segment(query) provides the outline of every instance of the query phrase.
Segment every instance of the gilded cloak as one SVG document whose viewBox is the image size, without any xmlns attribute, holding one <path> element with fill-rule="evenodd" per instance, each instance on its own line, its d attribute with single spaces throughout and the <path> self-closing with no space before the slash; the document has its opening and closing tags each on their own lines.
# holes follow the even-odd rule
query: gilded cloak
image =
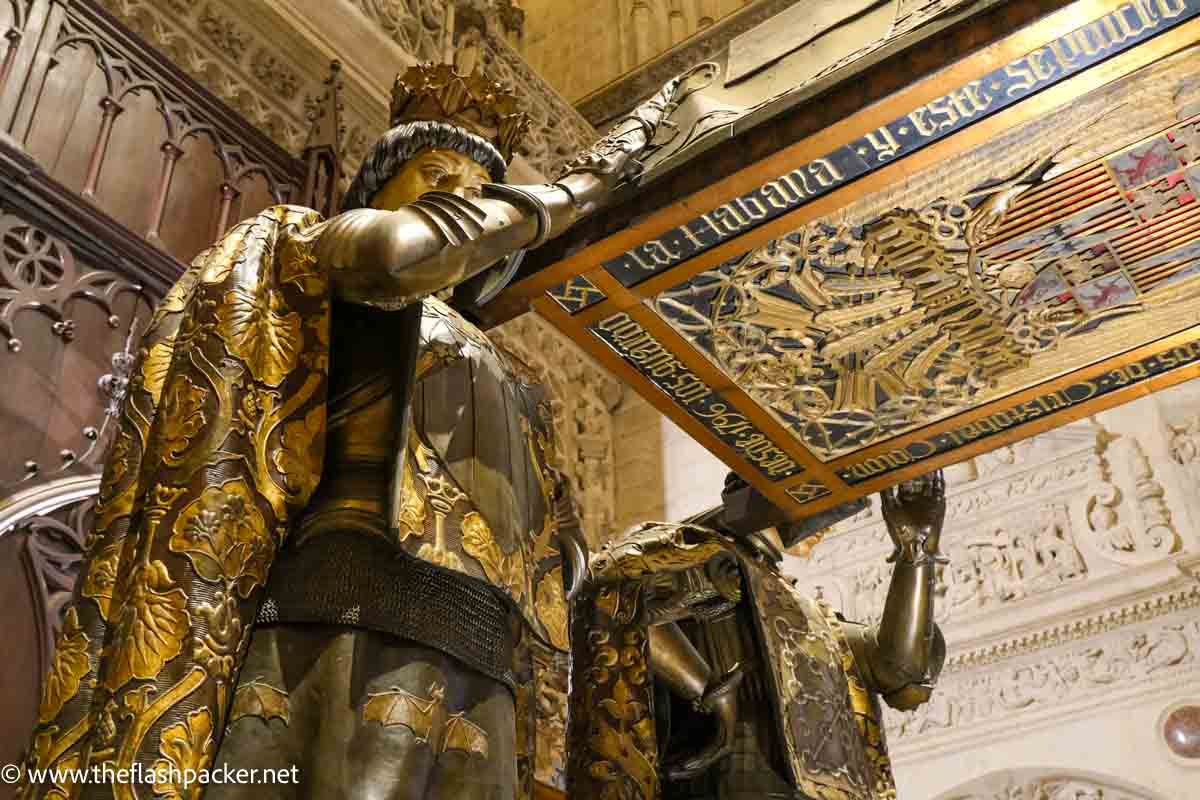
<svg viewBox="0 0 1200 800">
<path fill-rule="evenodd" d="M 156 309 L 144 336 L 103 476 L 93 529 L 85 542 L 84 567 L 47 678 L 27 766 L 31 769 L 97 767 L 127 771 L 123 780 L 91 782 L 74 790 L 45 780 L 20 788 L 25 797 L 109 797 L 132 800 L 152 785 L 155 795 L 192 796 L 182 787 L 149 779 L 149 772 L 165 767 L 203 769 L 211 764 L 230 708 L 231 694 L 269 567 L 295 513 L 306 505 L 321 474 L 329 354 L 330 280 L 316 265 L 307 233 L 322 221 L 316 211 L 277 205 L 235 226 L 214 246 L 198 256 Z"/>
</svg>

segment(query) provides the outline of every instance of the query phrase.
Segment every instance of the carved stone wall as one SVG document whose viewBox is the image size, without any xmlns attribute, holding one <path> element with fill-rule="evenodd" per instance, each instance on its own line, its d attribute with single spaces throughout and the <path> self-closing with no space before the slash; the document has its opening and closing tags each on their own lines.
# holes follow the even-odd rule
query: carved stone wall
<svg viewBox="0 0 1200 800">
<path fill-rule="evenodd" d="M 524 157 L 535 170 L 548 175 L 570 154 L 590 143 L 595 134 L 587 122 L 527 66 L 505 38 L 514 25 L 511 4 L 501 0 L 339 0 L 319 4 L 290 0 L 268 3 L 243 3 L 236 0 L 159 0 L 101 0 L 106 8 L 202 85 L 229 104 L 295 156 L 300 153 L 309 129 L 308 115 L 322 88 L 331 58 L 344 61 L 344 175 L 351 178 L 367 150 L 386 125 L 389 93 L 395 73 L 418 61 L 450 59 L 461 36 L 481 27 L 482 49 L 489 53 L 498 77 L 513 84 L 537 123 Z"/>
<path fill-rule="evenodd" d="M 937 576 L 938 616 L 949 646 L 947 665 L 931 702 L 911 713 L 887 712 L 888 733 L 902 797 L 948 800 L 1017 800 L 1186 798 L 1200 773 L 1168 754 L 1158 717 L 1170 703 L 1200 696 L 1200 487 L 1196 431 L 1200 431 L 1200 383 L 1194 381 L 956 465 L 947 471 L 948 509 L 943 548 L 950 561 Z M 884 560 L 891 548 L 876 504 L 832 530 L 806 557 L 788 561 L 800 584 L 856 619 L 874 621 L 882 610 L 891 568 Z M 969 783 L 989 770 L 1036 768 L 1049 771 L 999 777 L 977 786 Z M 1087 780 L 1067 773 L 1102 766 L 1104 771 Z M 1139 794 L 1114 776 L 1147 788 Z"/>
<path fill-rule="evenodd" d="M 748 6 L 781 5 L 771 0 L 606 0 L 583 2 L 576 0 L 521 0 L 526 19 L 521 52 L 536 70 L 547 77 L 564 96 L 574 102 L 674 48 L 694 49 L 694 41 Z M 588 58 L 579 58 L 580 48 L 587 45 Z"/>
</svg>

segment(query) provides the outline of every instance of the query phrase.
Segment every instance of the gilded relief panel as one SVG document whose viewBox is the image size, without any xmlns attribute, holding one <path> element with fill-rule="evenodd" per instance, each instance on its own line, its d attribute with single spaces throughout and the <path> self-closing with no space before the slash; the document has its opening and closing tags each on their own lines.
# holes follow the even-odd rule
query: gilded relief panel
<svg viewBox="0 0 1200 800">
<path fill-rule="evenodd" d="M 668 289 L 649 301 L 655 311 L 823 460 L 831 460 L 1193 326 L 1200 318 L 1200 119 L 1195 78 L 1200 50 L 1192 49 L 1153 65 L 911 177 Z M 843 475 L 851 484 L 865 476 Z"/>
</svg>

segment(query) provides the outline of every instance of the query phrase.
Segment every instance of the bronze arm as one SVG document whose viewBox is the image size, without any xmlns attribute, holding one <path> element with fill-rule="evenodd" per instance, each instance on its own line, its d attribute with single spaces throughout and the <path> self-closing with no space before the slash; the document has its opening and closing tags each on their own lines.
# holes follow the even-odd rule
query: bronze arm
<svg viewBox="0 0 1200 800">
<path fill-rule="evenodd" d="M 669 112 L 673 110 L 683 79 L 676 77 L 590 149 L 567 165 L 567 173 L 555 183 L 535 185 L 484 184 L 479 198 L 466 198 L 443 192 L 431 192 L 397 211 L 358 209 L 342 214 L 305 234 L 313 243 L 316 260 L 331 269 L 335 291 L 343 299 L 395 310 L 431 294 L 459 285 L 506 257 L 560 235 L 579 218 L 596 210 L 609 198 L 614 187 L 637 169 L 636 156 L 644 151 Z"/>
<path fill-rule="evenodd" d="M 900 710 L 910 710 L 928 700 L 945 658 L 945 642 L 933 618 L 936 567 L 945 560 L 939 554 L 939 542 L 945 514 L 944 478 L 939 471 L 882 492 L 883 516 L 895 548 L 890 559 L 895 565 L 881 620 L 875 628 L 847 624 L 847 634 L 868 688 L 882 695 L 889 705 Z"/>
</svg>

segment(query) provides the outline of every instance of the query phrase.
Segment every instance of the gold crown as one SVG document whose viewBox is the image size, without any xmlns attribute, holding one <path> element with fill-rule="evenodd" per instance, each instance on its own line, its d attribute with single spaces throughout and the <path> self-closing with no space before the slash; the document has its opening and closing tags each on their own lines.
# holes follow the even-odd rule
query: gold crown
<svg viewBox="0 0 1200 800">
<path fill-rule="evenodd" d="M 530 124 L 529 117 L 518 109 L 516 97 L 502 84 L 487 79 L 477 69 L 467 76 L 459 75 L 451 65 L 427 63 L 411 67 L 404 74 L 397 76 L 393 87 L 390 114 L 391 127 L 414 121 L 444 121 L 472 132 L 491 142 L 508 163 Z"/>
</svg>

